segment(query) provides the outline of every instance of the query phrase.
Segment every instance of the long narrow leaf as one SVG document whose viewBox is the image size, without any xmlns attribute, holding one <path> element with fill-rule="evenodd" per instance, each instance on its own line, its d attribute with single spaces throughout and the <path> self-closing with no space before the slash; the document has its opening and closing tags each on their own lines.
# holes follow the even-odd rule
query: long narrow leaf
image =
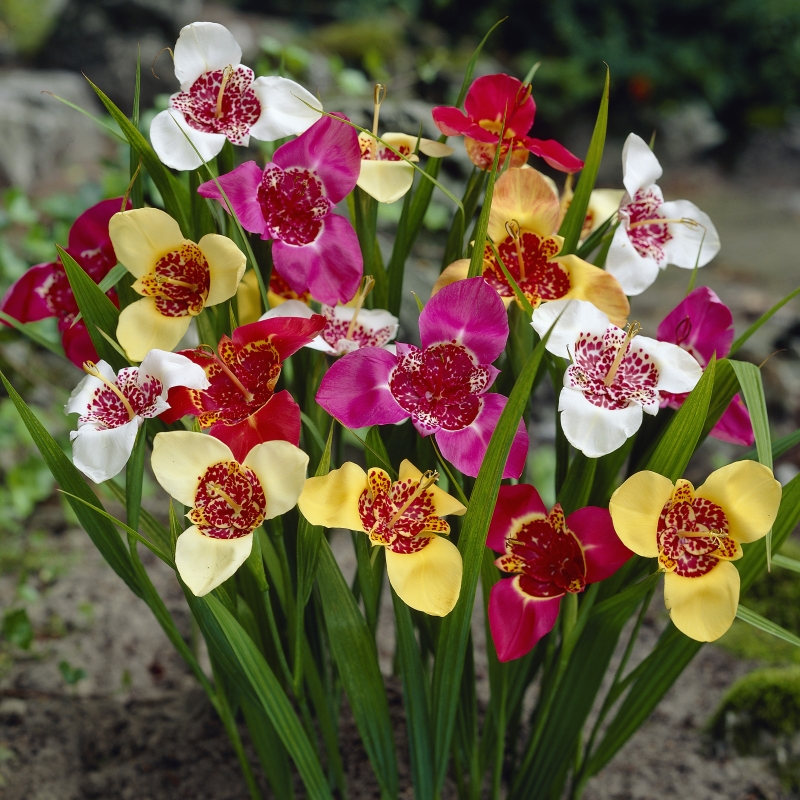
<svg viewBox="0 0 800 800">
<path fill-rule="evenodd" d="M 760 615 L 756 612 L 739 604 L 736 615 L 737 618 L 756 628 L 800 648 L 800 638 L 782 627 Z"/>
<path fill-rule="evenodd" d="M 800 287 L 799 287 L 783 298 L 751 325 L 745 332 L 734 341 L 728 354 L 729 357 L 733 356 L 749 339 L 757 330 L 761 327 L 778 311 L 795 297 L 800 295 Z"/>
</svg>

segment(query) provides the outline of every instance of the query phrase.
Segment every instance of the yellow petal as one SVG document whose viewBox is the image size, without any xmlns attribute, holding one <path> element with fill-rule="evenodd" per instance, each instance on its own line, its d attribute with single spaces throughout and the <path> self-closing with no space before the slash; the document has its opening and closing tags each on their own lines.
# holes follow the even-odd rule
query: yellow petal
<svg viewBox="0 0 800 800">
<path fill-rule="evenodd" d="M 614 325 L 624 328 L 630 311 L 630 305 L 628 299 L 618 281 L 613 275 L 573 255 L 553 258 L 569 272 L 571 288 L 563 299 L 578 299 L 588 301 L 606 314 Z"/>
<path fill-rule="evenodd" d="M 274 440 L 259 444 L 252 448 L 245 458 L 243 464 L 253 470 L 258 477 L 266 496 L 267 502 L 266 519 L 271 519 L 288 511 L 295 506 L 304 486 L 309 456 L 297 447 L 286 441 Z"/>
<path fill-rule="evenodd" d="M 140 278 L 151 271 L 158 259 L 186 243 L 177 222 L 163 211 L 153 208 L 143 208 L 117 213 L 109 221 L 109 233 L 117 259 L 136 277 Z"/>
<path fill-rule="evenodd" d="M 534 169 L 511 168 L 505 171 L 495 184 L 490 213 L 488 234 L 496 243 L 502 242 L 508 235 L 505 225 L 509 221 L 515 219 L 521 229 L 534 232 L 540 236 L 553 236 L 558 227 L 560 211 L 558 200 L 542 174 Z M 562 243 L 561 237 L 556 237 Z"/>
<path fill-rule="evenodd" d="M 168 494 L 186 506 L 193 506 L 196 492 L 200 479 L 209 467 L 219 462 L 236 460 L 227 445 L 212 436 L 196 432 L 184 431 L 159 432 L 154 438 L 151 465 L 157 481 Z"/>
<path fill-rule="evenodd" d="M 186 333 L 191 321 L 191 316 L 170 317 L 164 316 L 157 311 L 155 297 L 144 297 L 123 309 L 120 314 L 116 333 L 118 341 L 131 361 L 140 362 L 151 349 L 170 351 L 174 349 Z"/>
<path fill-rule="evenodd" d="M 595 230 L 613 214 L 617 211 L 625 191 L 621 189 L 595 189 L 591 193 L 587 211 L 587 217 L 589 217 L 589 225 L 583 230 L 582 235 L 587 236 Z"/>
<path fill-rule="evenodd" d="M 433 502 L 436 515 L 442 517 L 449 515 L 463 515 L 466 511 L 466 507 L 458 500 L 442 490 L 433 483 L 426 491 L 433 493 Z M 399 473 L 399 479 L 402 481 L 411 480 L 418 483 L 423 473 L 408 460 L 403 460 L 400 466 Z"/>
<path fill-rule="evenodd" d="M 194 525 L 184 531 L 177 539 L 175 556 L 176 566 L 183 581 L 196 597 L 204 596 L 232 576 L 251 554 L 253 533 L 236 539 L 213 539 L 202 534 Z"/>
<path fill-rule="evenodd" d="M 425 155 L 430 157 L 439 158 L 448 156 L 455 152 L 453 148 L 441 142 L 424 138 L 420 140 L 419 150 Z"/>
<path fill-rule="evenodd" d="M 457 547 L 448 540 L 439 536 L 433 536 L 422 550 L 413 553 L 398 554 L 386 547 L 386 562 L 388 578 L 397 595 L 410 607 L 434 616 L 444 616 L 452 610 L 456 603 L 460 593 L 462 574 L 462 559 Z"/>
<path fill-rule="evenodd" d="M 358 511 L 358 500 L 367 486 L 367 476 L 362 468 L 351 462 L 347 462 L 338 469 L 331 471 L 327 476 L 307 478 L 298 502 L 298 507 L 307 520 L 312 524 L 332 528 L 344 528 L 356 531 L 364 531 Z"/>
<path fill-rule="evenodd" d="M 727 561 L 721 561 L 711 572 L 699 577 L 685 577 L 672 573 L 666 573 L 664 589 L 665 604 L 676 627 L 685 634 L 696 641 L 709 642 L 718 639 L 729 629 L 735 618 L 740 592 L 740 576 L 735 566 Z"/>
<path fill-rule="evenodd" d="M 360 188 L 380 202 L 389 204 L 396 201 L 405 195 L 412 185 L 414 176 L 414 166 L 402 161 L 374 161 L 362 160 L 357 184 Z"/>
<path fill-rule="evenodd" d="M 210 285 L 209 292 L 205 305 L 212 306 L 223 302 L 236 294 L 237 288 L 244 274 L 246 263 L 246 258 L 244 254 L 232 240 L 227 237 L 216 234 L 207 234 L 199 241 L 198 246 L 205 257 L 209 267 L 210 277 Z"/>
<path fill-rule="evenodd" d="M 459 259 L 444 269 L 437 279 L 431 291 L 431 297 L 438 293 L 441 289 L 448 285 L 457 281 L 466 279 L 468 275 L 470 259 Z"/>
<path fill-rule="evenodd" d="M 236 292 L 237 308 L 237 320 L 240 326 L 257 321 L 262 313 L 260 291 L 257 278 L 254 270 L 247 271 L 239 284 Z"/>
<path fill-rule="evenodd" d="M 712 473 L 703 485 L 696 490 L 696 497 L 702 497 L 721 507 L 728 519 L 730 536 L 740 542 L 746 543 L 755 541 L 766 535 L 774 523 L 781 500 L 781 486 L 767 467 L 757 462 L 744 460 L 732 463 Z"/>
<path fill-rule="evenodd" d="M 659 555 L 656 539 L 658 520 L 664 505 L 672 497 L 673 485 L 669 479 L 652 471 L 643 471 L 635 474 L 629 478 L 615 491 L 610 500 L 609 506 L 614 528 L 620 539 L 629 549 L 641 556 L 650 558 Z"/>
</svg>

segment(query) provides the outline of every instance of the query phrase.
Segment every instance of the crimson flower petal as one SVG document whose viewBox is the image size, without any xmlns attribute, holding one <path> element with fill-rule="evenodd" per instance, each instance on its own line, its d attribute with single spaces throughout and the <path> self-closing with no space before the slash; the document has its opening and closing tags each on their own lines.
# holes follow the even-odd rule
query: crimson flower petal
<svg viewBox="0 0 800 800">
<path fill-rule="evenodd" d="M 242 164 L 232 171 L 221 176 L 217 179 L 244 229 L 253 233 L 257 233 L 266 239 L 267 227 L 257 197 L 258 189 L 263 173 L 254 160 Z M 211 180 L 200 185 L 197 190 L 200 195 L 206 198 L 218 200 L 227 211 L 227 205 L 215 181 Z"/>
<path fill-rule="evenodd" d="M 316 399 L 319 405 L 348 428 L 357 428 L 380 424 L 394 424 L 407 418 L 410 414 L 399 406 L 389 388 L 389 376 L 397 361 L 397 357 L 385 349 L 366 347 L 348 354 L 332 365 L 322 380 Z"/>
<path fill-rule="evenodd" d="M 734 444 L 752 446 L 755 440 L 750 415 L 740 395 L 736 394 L 728 407 L 709 434 L 715 438 Z"/>
<path fill-rule="evenodd" d="M 497 142 L 499 135 L 482 127 L 455 107 L 435 107 L 432 111 L 434 122 L 442 133 L 448 136 L 464 135 L 477 141 L 488 143 Z"/>
<path fill-rule="evenodd" d="M 558 616 L 561 597 L 549 598 L 533 598 L 520 590 L 518 576 L 510 579 L 502 579 L 493 586 L 489 598 L 488 613 L 492 636 L 499 660 L 503 662 L 518 658 L 528 653 L 542 637 L 552 629 Z"/>
<path fill-rule="evenodd" d="M 521 139 L 525 147 L 532 153 L 542 158 L 552 167 L 560 171 L 572 173 L 579 171 L 584 167 L 584 161 L 574 155 L 562 145 L 554 140 L 541 140 L 525 136 Z"/>
<path fill-rule="evenodd" d="M 308 344 L 322 331 L 326 324 L 326 320 L 324 316 L 315 313 L 311 318 L 287 317 L 275 317 L 240 326 L 233 331 L 231 338 L 236 348 L 241 348 L 268 340 L 276 350 L 281 361 L 292 355 L 302 347 Z"/>
<path fill-rule="evenodd" d="M 615 572 L 634 555 L 622 542 L 615 531 L 608 509 L 596 507 L 585 507 L 574 512 L 566 520 L 567 525 L 577 538 L 583 548 L 586 567 L 586 584 L 594 583 L 605 579 Z"/>
<path fill-rule="evenodd" d="M 520 105 L 521 99 L 525 93 L 520 80 L 506 74 L 500 73 L 477 78 L 472 84 L 465 98 L 465 109 L 469 117 L 474 120 L 488 120 L 501 123 L 505 116 L 507 129 L 512 130 L 517 137 L 526 134 L 533 125 L 535 113 L 535 104 L 531 95 Z"/>
<path fill-rule="evenodd" d="M 78 367 L 82 367 L 83 363 L 87 361 L 97 362 L 99 357 L 90 337 L 86 326 L 82 319 L 77 322 L 62 329 L 62 345 L 68 359 Z"/>
<path fill-rule="evenodd" d="M 51 277 L 57 264 L 53 263 L 35 265 L 27 270 L 8 290 L 0 303 L 0 310 L 23 323 L 37 321 L 54 315 L 48 306 L 45 300 L 38 291 Z"/>
<path fill-rule="evenodd" d="M 99 248 L 109 263 L 109 270 L 116 261 L 109 234 L 109 222 L 112 216 L 122 210 L 122 198 L 118 197 L 102 201 L 88 209 L 77 218 L 70 229 L 67 249 L 73 257 L 85 268 L 82 259 L 86 253 L 92 253 Z M 126 204 L 126 209 L 132 208 L 130 200 Z"/>
<path fill-rule="evenodd" d="M 507 315 L 504 304 L 495 290 L 481 277 L 454 282 L 444 287 L 428 301 L 419 318 L 420 339 L 423 349 L 442 342 L 457 342 L 467 348 L 477 359 L 479 364 L 489 364 L 498 358 L 505 346 L 509 332 Z"/>
<path fill-rule="evenodd" d="M 504 553 L 506 549 L 506 538 L 512 529 L 515 520 L 534 514 L 540 514 L 547 516 L 547 510 L 536 489 L 532 485 L 526 484 L 504 485 L 500 487 L 498 498 L 490 525 L 486 543 L 489 548 L 499 553 Z"/>
</svg>

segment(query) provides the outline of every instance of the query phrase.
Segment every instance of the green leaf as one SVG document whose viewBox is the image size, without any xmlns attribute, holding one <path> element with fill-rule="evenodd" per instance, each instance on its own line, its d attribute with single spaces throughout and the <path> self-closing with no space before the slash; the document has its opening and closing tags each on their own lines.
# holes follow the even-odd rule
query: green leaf
<svg viewBox="0 0 800 800">
<path fill-rule="evenodd" d="M 327 540 L 322 538 L 317 578 L 330 647 L 366 751 L 381 788 L 389 797 L 397 797 L 399 783 L 392 726 L 386 695 L 373 637 L 337 564 Z"/>
<path fill-rule="evenodd" d="M 591 193 L 594 188 L 603 154 L 607 126 L 610 79 L 610 72 L 607 67 L 604 88 L 594 130 L 584 165 L 571 203 L 559 230 L 559 235 L 564 236 L 564 244 L 559 254 L 566 255 L 576 252 L 585 219 Z"/>
<path fill-rule="evenodd" d="M 528 321 L 532 317 L 533 309 L 529 301 L 503 262 L 495 245 L 491 240 L 488 240 L 493 254 L 505 277 L 513 291 L 518 302 L 522 307 L 528 316 Z"/>
<path fill-rule="evenodd" d="M 147 420 L 145 420 L 138 430 L 133 450 L 126 466 L 126 500 L 125 504 L 128 526 L 138 531 L 141 507 L 142 491 L 144 472 L 144 463 L 146 448 L 146 434 Z"/>
<path fill-rule="evenodd" d="M 795 297 L 800 294 L 800 286 L 777 303 L 757 320 L 740 336 L 733 342 L 727 357 L 733 356 L 749 339 L 762 326 L 778 311 Z"/>
<path fill-rule="evenodd" d="M 772 564 L 797 573 L 800 573 L 800 561 L 788 557 L 777 552 L 776 554 L 772 555 Z"/>
<path fill-rule="evenodd" d="M 615 212 L 587 237 L 583 243 L 578 248 L 575 254 L 582 259 L 588 258 L 595 249 L 600 246 L 603 239 L 610 227 L 615 216 Z"/>
<path fill-rule="evenodd" d="M 763 617 L 756 612 L 741 605 L 739 605 L 737 610 L 736 617 L 741 620 L 758 629 L 774 636 L 793 645 L 800 647 L 800 637 L 786 630 L 779 625 Z"/>
<path fill-rule="evenodd" d="M 700 380 L 676 414 L 659 442 L 648 463 L 646 469 L 659 473 L 674 482 L 681 477 L 700 439 L 706 419 L 714 385 L 716 362 L 713 356 L 706 367 Z"/>
<path fill-rule="evenodd" d="M 509 18 L 506 16 L 497 21 L 488 31 L 476 48 L 467 66 L 458 97 L 455 104 L 458 108 L 462 105 L 466 96 L 468 90 L 472 82 L 472 78 L 477 61 L 483 48 L 491 35 L 497 27 Z"/>
<path fill-rule="evenodd" d="M 117 370 L 129 366 L 129 362 L 123 359 L 119 354 L 100 333 L 101 330 L 110 336 L 115 336 L 120 312 L 108 297 L 74 259 L 60 245 L 56 246 L 76 301 L 94 346 L 99 356 Z"/>
<path fill-rule="evenodd" d="M 468 277 L 470 278 L 482 275 L 483 267 L 485 246 L 488 236 L 488 227 L 494 187 L 498 170 L 500 155 L 503 149 L 499 143 L 495 150 L 491 169 L 489 173 L 483 204 L 475 229 L 474 242 L 469 264 Z M 502 143 L 505 130 L 505 118 L 502 123 L 499 142 Z"/>
<path fill-rule="evenodd" d="M 132 145 L 130 151 L 130 200 L 133 208 L 140 208 L 144 207 L 143 192 L 143 177 L 140 173 L 141 159 Z M 141 67 L 141 48 L 137 46 L 137 58 L 131 123 L 133 128 L 139 130 L 140 114 Z"/>
<path fill-rule="evenodd" d="M 800 428 L 796 431 L 772 442 L 772 456 L 773 460 L 777 459 L 799 444 L 800 444 Z M 741 456 L 739 460 L 758 460 L 758 453 L 757 449 L 753 449 Z"/>
<path fill-rule="evenodd" d="M 591 493 L 598 461 L 587 457 L 578 451 L 571 462 L 564 484 L 558 496 L 558 501 L 562 506 L 565 514 L 568 515 L 588 504 Z"/>
<path fill-rule="evenodd" d="M 714 387 L 706 419 L 701 436 L 701 441 L 707 436 L 719 420 L 740 388 L 736 375 L 728 359 L 720 359 L 716 365 L 714 381 Z"/>
<path fill-rule="evenodd" d="M 99 283 L 98 286 L 104 294 L 114 287 L 124 275 L 128 274 L 127 268 L 121 264 L 116 264 Z"/>
<path fill-rule="evenodd" d="M 32 643 L 34 635 L 33 628 L 28 617 L 27 611 L 23 608 L 7 610 L 3 618 L 2 632 L 5 639 L 10 642 L 23 649 L 28 649 Z"/>
<path fill-rule="evenodd" d="M 1 372 L 0 378 L 31 436 L 56 481 L 64 492 L 74 496 L 67 498 L 80 523 L 110 566 L 125 582 L 138 597 L 143 596 L 128 553 L 119 535 L 112 524 L 104 517 L 105 511 L 102 505 L 81 474 L 63 452 L 57 443 L 32 412 Z"/>
<path fill-rule="evenodd" d="M 442 622 L 437 644 L 433 678 L 432 726 L 435 751 L 435 790 L 440 792 L 445 776 L 455 722 L 460 686 L 476 591 L 488 528 L 498 495 L 501 478 L 517 427 L 529 400 L 531 388 L 542 361 L 547 334 L 531 354 L 516 383 L 494 431 L 478 474 L 467 511 L 464 517 L 458 545 L 463 561 L 463 570 L 460 597 L 454 609 Z"/>
</svg>

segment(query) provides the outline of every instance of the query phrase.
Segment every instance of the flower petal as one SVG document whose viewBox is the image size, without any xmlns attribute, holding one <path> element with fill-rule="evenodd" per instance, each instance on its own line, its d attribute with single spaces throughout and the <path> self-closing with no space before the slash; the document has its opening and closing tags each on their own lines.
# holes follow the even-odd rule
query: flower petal
<svg viewBox="0 0 800 800">
<path fill-rule="evenodd" d="M 722 441 L 745 446 L 752 446 L 755 440 L 751 419 L 748 411 L 740 395 L 736 394 L 719 420 L 711 431 L 709 435 Z"/>
<path fill-rule="evenodd" d="M 676 393 L 690 392 L 695 387 L 702 376 L 703 369 L 691 353 L 676 345 L 667 342 L 663 342 L 647 337 L 637 336 L 633 344 L 649 356 L 658 370 L 658 379 L 657 388 L 661 391 Z"/>
<path fill-rule="evenodd" d="M 474 80 L 467 93 L 464 104 L 466 113 L 475 121 L 484 120 L 500 123 L 506 116 L 506 127 L 517 136 L 525 135 L 533 124 L 535 112 L 535 103 L 530 95 L 523 103 L 519 102 L 524 93 L 522 82 L 517 78 L 501 73 L 479 77 Z"/>
<path fill-rule="evenodd" d="M 217 463 L 235 460 L 231 451 L 226 444 L 213 437 L 201 433 L 185 431 L 159 432 L 154 439 L 151 465 L 156 479 L 168 494 L 186 506 L 193 506 L 197 488 L 200 479 L 208 468 Z"/>
<path fill-rule="evenodd" d="M 35 321 L 54 316 L 40 291 L 49 281 L 53 275 L 56 264 L 52 263 L 35 265 L 29 269 L 15 282 L 10 287 L 0 302 L 0 310 L 22 323 Z"/>
<path fill-rule="evenodd" d="M 614 276 L 574 255 L 567 255 L 553 259 L 568 271 L 571 287 L 564 299 L 578 299 L 590 302 L 607 316 L 613 325 L 624 328 L 630 311 L 630 304 L 621 286 Z"/>
<path fill-rule="evenodd" d="M 289 79 L 277 76 L 261 76 L 253 82 L 252 87 L 261 105 L 262 113 L 250 130 L 250 135 L 259 140 L 272 141 L 289 136 L 298 135 L 309 129 L 321 116 L 322 105 L 316 97 L 299 84 Z"/>
<path fill-rule="evenodd" d="M 488 143 L 497 141 L 498 136 L 483 128 L 455 107 L 435 107 L 431 110 L 434 122 L 441 132 L 447 136 L 453 136 L 466 135 L 479 141 Z"/>
<path fill-rule="evenodd" d="M 184 171 L 198 169 L 204 162 L 209 162 L 221 151 L 226 139 L 224 134 L 205 132 L 189 126 L 183 113 L 176 108 L 169 108 L 154 116 L 150 128 L 150 140 L 155 151 L 162 163 L 174 169 Z"/>
<path fill-rule="evenodd" d="M 781 487 L 770 469 L 755 461 L 745 460 L 735 462 L 713 472 L 703 484 L 696 490 L 695 495 L 709 500 L 722 508 L 728 519 L 730 536 L 741 543 L 753 542 L 765 536 L 774 523 L 781 500 Z"/>
<path fill-rule="evenodd" d="M 684 223 L 668 223 L 668 230 L 672 237 L 662 246 L 668 263 L 692 270 L 695 266 L 702 267 L 707 264 L 717 255 L 721 246 L 718 233 L 709 216 L 687 199 L 663 203 L 660 208 L 660 212 L 666 219 L 687 219 L 696 222 L 696 226 Z"/>
<path fill-rule="evenodd" d="M 246 263 L 246 257 L 236 244 L 228 237 L 215 234 L 207 234 L 200 239 L 198 246 L 205 257 L 209 267 L 210 279 L 210 286 L 205 305 L 210 306 L 216 305 L 233 297 L 244 274 Z"/>
<path fill-rule="evenodd" d="M 443 617 L 452 611 L 459 597 L 462 577 L 462 559 L 457 547 L 444 537 L 433 536 L 428 539 L 428 544 L 420 550 L 412 553 L 397 553 L 386 547 L 386 564 L 389 581 L 397 594 L 409 607 L 430 615 Z"/>
<path fill-rule="evenodd" d="M 365 531 L 358 510 L 359 498 L 367 487 L 367 475 L 361 467 L 351 462 L 345 462 L 339 469 L 333 470 L 324 476 L 307 478 L 297 504 L 304 517 L 313 525 L 320 525 L 327 528 L 344 528 L 355 531 Z"/>
<path fill-rule="evenodd" d="M 252 548 L 253 533 L 234 539 L 216 539 L 205 536 L 194 526 L 190 526 L 177 539 L 175 557 L 176 566 L 182 580 L 196 597 L 204 596 L 220 585 L 234 574 L 250 555 Z"/>
<path fill-rule="evenodd" d="M 225 69 L 226 66 L 236 67 L 240 64 L 242 55 L 241 48 L 229 30 L 220 24 L 211 22 L 195 22 L 182 28 L 174 49 L 174 60 L 175 74 L 181 85 L 181 91 L 187 91 L 200 76 L 207 72 Z"/>
<path fill-rule="evenodd" d="M 431 297 L 437 294 L 442 288 L 458 281 L 465 280 L 468 276 L 470 259 L 459 259 L 444 269 L 437 279 L 431 291 Z"/>
<path fill-rule="evenodd" d="M 422 347 L 426 348 L 438 343 L 455 341 L 468 349 L 476 358 L 479 364 L 491 364 L 503 352 L 509 332 L 508 321 L 505 307 L 497 294 L 481 276 L 445 286 L 428 302 L 419 317 L 419 328 Z"/>
<path fill-rule="evenodd" d="M 653 258 L 640 256 L 629 239 L 627 230 L 620 224 L 614 234 L 607 256 L 605 266 L 606 270 L 617 279 L 625 294 L 629 296 L 639 295 L 652 285 L 658 276 L 660 269 L 658 262 Z"/>
<path fill-rule="evenodd" d="M 277 352 L 281 362 L 296 352 L 303 346 L 307 344 L 324 328 L 325 318 L 318 314 L 312 314 L 309 318 L 287 317 L 270 318 L 236 328 L 232 334 L 232 340 L 235 346 L 240 349 L 258 348 L 261 343 L 268 342 Z"/>
<path fill-rule="evenodd" d="M 140 362 L 152 349 L 171 350 L 178 344 L 185 334 L 191 321 L 191 316 L 171 317 L 164 316 L 157 311 L 155 297 L 144 297 L 121 310 L 116 333 L 117 339 L 131 361 Z"/>
<path fill-rule="evenodd" d="M 270 309 L 260 317 L 261 320 L 287 317 L 292 318 L 311 319 L 315 312 L 306 304 L 298 300 L 288 299 L 283 302 L 279 305 Z"/>
<path fill-rule="evenodd" d="M 664 599 L 672 621 L 679 630 L 696 641 L 709 642 L 720 638 L 730 627 L 735 619 L 740 593 L 740 576 L 735 566 L 730 561 L 721 561 L 707 574 L 696 577 L 686 577 L 671 573 L 666 573 L 664 587 Z"/>
<path fill-rule="evenodd" d="M 577 299 L 562 299 L 541 304 L 533 313 L 531 325 L 541 338 L 552 328 L 547 344 L 546 349 L 555 355 L 570 360 L 574 346 L 581 334 L 589 334 L 603 337 L 610 324 L 609 318 L 589 301 Z"/>
<path fill-rule="evenodd" d="M 657 159 L 648 145 L 642 138 L 635 134 L 631 133 L 624 144 L 622 157 L 623 165 L 623 183 L 629 195 L 633 197 L 639 189 L 648 187 L 656 182 L 661 176 L 663 171 Z"/>
<path fill-rule="evenodd" d="M 415 170 L 413 166 L 403 161 L 394 161 L 382 160 L 378 161 L 362 160 L 357 184 L 361 189 L 381 203 L 390 204 L 398 200 L 406 194 L 413 184 Z"/>
<path fill-rule="evenodd" d="M 236 291 L 236 306 L 238 321 L 240 325 L 244 325 L 257 321 L 260 317 L 262 311 L 260 291 L 255 271 L 252 269 L 245 273 Z"/>
<path fill-rule="evenodd" d="M 542 158 L 551 167 L 562 172 L 574 173 L 583 169 L 584 161 L 573 154 L 562 145 L 553 139 L 543 140 L 526 136 L 521 138 L 524 145 L 529 152 Z"/>
<path fill-rule="evenodd" d="M 626 439 L 636 433 L 641 426 L 643 415 L 642 407 L 634 402 L 622 409 L 603 408 L 590 402 L 581 391 L 564 387 L 559 395 L 559 408 L 561 425 L 566 438 L 574 447 L 590 458 L 597 458 L 615 451 L 625 443 Z"/>
<path fill-rule="evenodd" d="M 68 401 L 65 406 L 65 414 L 77 413 L 83 415 L 87 413 L 94 398 L 96 392 L 104 386 L 104 382 L 92 375 L 87 374 L 78 384 L 72 392 Z M 116 374 L 108 363 L 102 360 L 95 365 L 102 376 L 112 383 L 116 381 Z"/>
<path fill-rule="evenodd" d="M 234 170 L 219 177 L 216 182 L 212 180 L 200 185 L 197 191 L 202 197 L 218 200 L 227 211 L 227 205 L 220 189 L 224 192 L 243 228 L 250 232 L 260 234 L 264 239 L 267 232 L 266 224 L 257 197 L 258 188 L 264 171 L 253 160 L 242 164 Z"/>
<path fill-rule="evenodd" d="M 493 586 L 490 594 L 488 612 L 491 632 L 499 661 L 504 662 L 519 658 L 529 652 L 541 638 L 552 629 L 558 616 L 561 598 L 535 598 L 523 592 L 519 587 L 519 576 L 508 579 L 501 579 Z"/>
<path fill-rule="evenodd" d="M 526 484 L 502 485 L 499 490 L 499 494 L 491 520 L 487 537 L 486 546 L 498 553 L 504 553 L 506 549 L 506 539 L 515 526 L 515 521 L 524 518 L 529 518 L 533 515 L 547 516 L 547 510 L 534 486 Z"/>
<path fill-rule="evenodd" d="M 209 382 L 202 367 L 182 355 L 158 349 L 153 349 L 143 359 L 138 370 L 138 383 L 141 387 L 151 377 L 159 381 L 163 386 L 164 394 L 174 386 L 181 386 L 193 389 L 203 390 L 209 388 Z"/>
<path fill-rule="evenodd" d="M 309 456 L 296 446 L 286 441 L 274 440 L 256 445 L 247 455 L 242 463 L 253 470 L 257 475 L 266 495 L 267 503 L 266 520 L 285 513 L 294 507 L 303 489 Z"/>
<path fill-rule="evenodd" d="M 616 532 L 609 512 L 606 508 L 586 507 L 573 512 L 566 520 L 567 526 L 577 537 L 582 547 L 586 566 L 586 584 L 594 583 L 605 579 L 613 574 L 635 554 L 623 544 Z"/>
<path fill-rule="evenodd" d="M 596 230 L 618 210 L 625 192 L 620 189 L 595 189 L 591 192 L 589 204 L 587 211 L 587 216 L 591 215 L 591 224 L 588 230 L 584 229 L 583 236 L 587 236 Z"/>
<path fill-rule="evenodd" d="M 114 252 L 110 245 L 109 232 L 109 221 L 115 214 L 121 210 L 123 198 L 118 197 L 101 201 L 88 209 L 78 216 L 69 231 L 68 244 L 68 250 L 74 253 L 73 257 L 80 263 L 82 254 L 86 251 L 95 251 L 99 246 L 104 252 L 104 256 L 113 262 L 109 266 L 113 266 Z M 132 207 L 129 200 L 126 205 L 127 210 Z"/>
<path fill-rule="evenodd" d="M 481 397 L 481 408 L 472 424 L 458 431 L 447 431 L 440 429 L 435 434 L 436 441 L 445 459 L 466 475 L 476 477 L 484 458 L 491 437 L 498 424 L 500 416 L 507 402 L 507 397 L 494 393 L 488 393 Z M 523 421 L 520 419 L 503 473 L 502 478 L 519 478 L 525 466 L 528 450 L 528 434 Z"/>
<path fill-rule="evenodd" d="M 437 485 L 433 484 L 425 490 L 433 494 L 433 504 L 436 516 L 443 517 L 449 515 L 462 516 L 466 511 L 466 507 L 457 499 L 441 489 Z M 405 481 L 410 480 L 419 483 L 423 473 L 405 458 L 401 463 L 399 471 L 399 481 Z"/>
<path fill-rule="evenodd" d="M 665 504 L 671 499 L 674 487 L 673 483 L 667 478 L 652 471 L 641 471 L 628 478 L 613 494 L 610 500 L 609 507 L 615 531 L 623 544 L 635 553 L 643 557 L 652 558 L 658 556 L 657 535 L 658 520 Z"/>
<path fill-rule="evenodd" d="M 70 326 L 62 332 L 62 344 L 66 357 L 80 369 L 86 360 L 96 361 L 99 357 L 92 342 L 84 321 L 80 320 Z"/>
<path fill-rule="evenodd" d="M 409 415 L 395 400 L 389 388 L 389 375 L 397 363 L 397 357 L 382 348 L 363 348 L 348 354 L 332 365 L 322 380 L 316 399 L 321 407 L 347 427 L 356 428 L 379 424 L 393 424 L 405 420 Z"/>
<path fill-rule="evenodd" d="M 535 169 L 512 168 L 505 171 L 496 182 L 491 204 L 488 233 L 493 240 L 498 243 L 506 239 L 508 235 L 505 225 L 512 220 L 516 220 L 520 229 L 533 232 L 540 236 L 552 237 L 559 227 L 560 208 L 558 199 L 543 175 Z"/>
<path fill-rule="evenodd" d="M 113 428 L 100 430 L 88 425 L 81 426 L 78 430 L 71 433 L 74 466 L 94 482 L 99 484 L 119 474 L 125 466 L 132 452 L 138 429 L 142 422 L 142 418 L 137 416 L 126 424 Z"/>
<path fill-rule="evenodd" d="M 168 214 L 156 208 L 140 208 L 115 214 L 111 219 L 109 225 L 109 232 L 118 260 L 138 279 L 150 272 L 160 258 L 186 244 L 187 240 L 183 236 L 177 222 Z"/>
</svg>

